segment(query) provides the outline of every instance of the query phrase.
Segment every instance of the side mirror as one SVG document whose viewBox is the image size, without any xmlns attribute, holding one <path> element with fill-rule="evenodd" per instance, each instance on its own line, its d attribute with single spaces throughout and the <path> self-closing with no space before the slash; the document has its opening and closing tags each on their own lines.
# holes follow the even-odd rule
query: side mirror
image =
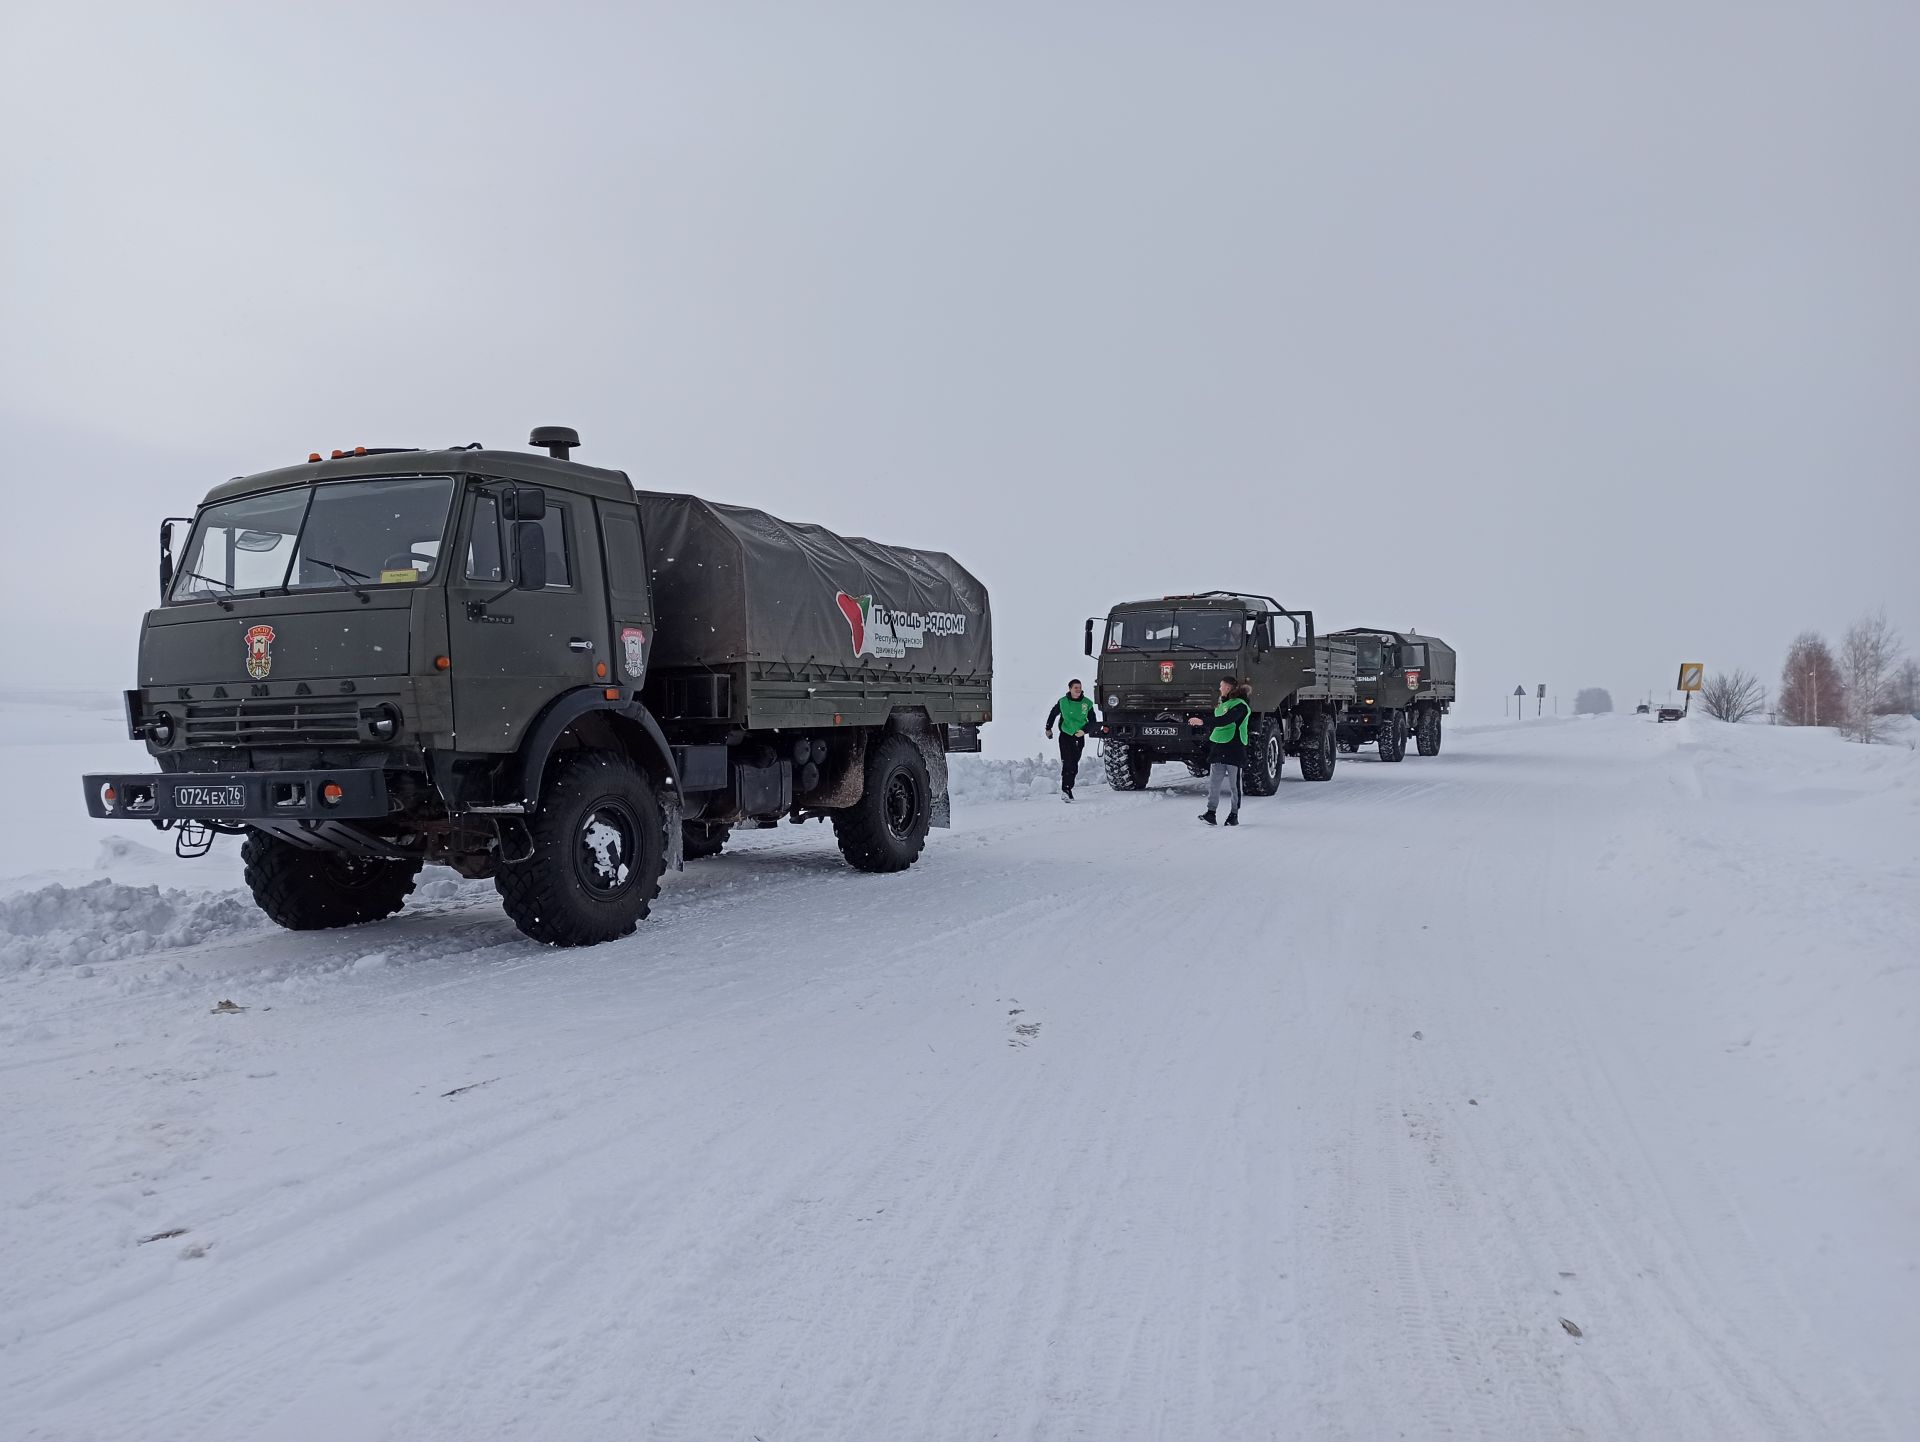
<svg viewBox="0 0 1920 1442">
<path fill-rule="evenodd" d="M 516 486 L 506 490 L 502 496 L 501 510 L 505 519 L 522 522 L 538 522 L 543 520 L 546 510 L 546 498 L 543 488 L 528 486 Z"/>
<path fill-rule="evenodd" d="M 172 546 L 172 528 L 177 524 L 188 524 L 188 518 L 166 518 L 161 523 L 159 533 L 159 571 L 160 597 L 163 604 L 169 592 L 175 575 L 175 562 Z"/>
<path fill-rule="evenodd" d="M 1085 623 L 1084 640 L 1084 654 L 1089 657 L 1094 657 L 1094 645 L 1093 634 L 1094 622 L 1092 618 L 1088 618 Z"/>
<path fill-rule="evenodd" d="M 547 586 L 547 556 L 543 525 L 538 520 L 516 520 L 512 531 L 516 565 L 515 572 L 515 588 L 524 591 L 541 591 Z"/>
</svg>

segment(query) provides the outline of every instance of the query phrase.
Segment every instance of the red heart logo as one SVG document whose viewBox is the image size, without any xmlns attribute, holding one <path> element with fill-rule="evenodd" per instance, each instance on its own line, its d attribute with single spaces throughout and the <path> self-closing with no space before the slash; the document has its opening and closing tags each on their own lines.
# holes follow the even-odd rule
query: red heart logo
<svg viewBox="0 0 1920 1442">
<path fill-rule="evenodd" d="M 836 594 L 836 604 L 848 623 L 852 634 L 853 650 L 856 657 L 863 652 L 864 646 L 865 619 L 857 600 L 842 591 Z"/>
</svg>

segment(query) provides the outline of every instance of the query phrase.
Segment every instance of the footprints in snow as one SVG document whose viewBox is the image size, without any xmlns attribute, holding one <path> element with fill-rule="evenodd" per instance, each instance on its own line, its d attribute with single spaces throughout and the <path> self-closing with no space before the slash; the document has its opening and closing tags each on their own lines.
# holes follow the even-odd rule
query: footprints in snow
<svg viewBox="0 0 1920 1442">
<path fill-rule="evenodd" d="M 1014 1021 L 1010 1022 L 1012 1033 L 1008 1040 L 1009 1047 L 1026 1047 L 1040 1034 L 1041 1022 L 1023 1022 Z M 1008 1001 L 1016 1003 L 1009 1011 L 1009 1018 L 1018 1018 L 1024 1014 L 1024 1008 L 1017 1006 L 1017 998 L 1007 998 Z"/>
</svg>

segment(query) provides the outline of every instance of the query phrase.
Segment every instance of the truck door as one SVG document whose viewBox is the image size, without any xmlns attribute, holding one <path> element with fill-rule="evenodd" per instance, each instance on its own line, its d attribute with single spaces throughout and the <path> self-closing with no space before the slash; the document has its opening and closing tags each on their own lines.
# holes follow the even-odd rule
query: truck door
<svg viewBox="0 0 1920 1442">
<path fill-rule="evenodd" d="M 613 672 L 599 540 L 591 501 L 548 489 L 542 526 L 547 559 L 547 584 L 541 592 L 513 589 L 512 552 L 499 498 L 509 483 L 488 481 L 470 487 L 450 584 L 449 635 L 455 730 L 459 749 L 496 752 L 514 749 L 530 723 L 562 692 L 603 683 Z"/>
<path fill-rule="evenodd" d="M 1260 617 L 1262 653 L 1259 674 L 1261 685 L 1255 699 L 1256 710 L 1280 710 L 1288 698 L 1304 685 L 1311 685 L 1312 660 L 1299 627 L 1290 615 L 1274 612 Z"/>
</svg>

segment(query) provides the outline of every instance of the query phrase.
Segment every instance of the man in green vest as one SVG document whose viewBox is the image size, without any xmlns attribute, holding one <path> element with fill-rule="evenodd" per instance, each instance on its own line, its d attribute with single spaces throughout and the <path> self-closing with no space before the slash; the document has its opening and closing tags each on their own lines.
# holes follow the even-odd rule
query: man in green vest
<svg viewBox="0 0 1920 1442">
<path fill-rule="evenodd" d="M 1217 809 L 1223 793 L 1230 797 L 1231 807 L 1224 824 L 1237 827 L 1241 795 L 1241 773 L 1246 759 L 1251 715 L 1250 688 L 1238 685 L 1232 676 L 1220 679 L 1218 703 L 1213 711 L 1214 723 L 1208 735 L 1209 777 L 1207 810 L 1198 818 L 1208 825 L 1217 825 Z M 1201 717 L 1189 717 L 1189 725 L 1197 728 L 1205 724 Z"/>
<path fill-rule="evenodd" d="M 1085 742 L 1085 733 L 1092 720 L 1094 708 L 1092 701 L 1084 696 L 1081 681 L 1076 678 L 1069 682 L 1067 694 L 1055 702 L 1047 717 L 1045 734 L 1051 741 L 1056 720 L 1060 728 L 1061 786 L 1064 800 L 1070 803 Z"/>
</svg>

